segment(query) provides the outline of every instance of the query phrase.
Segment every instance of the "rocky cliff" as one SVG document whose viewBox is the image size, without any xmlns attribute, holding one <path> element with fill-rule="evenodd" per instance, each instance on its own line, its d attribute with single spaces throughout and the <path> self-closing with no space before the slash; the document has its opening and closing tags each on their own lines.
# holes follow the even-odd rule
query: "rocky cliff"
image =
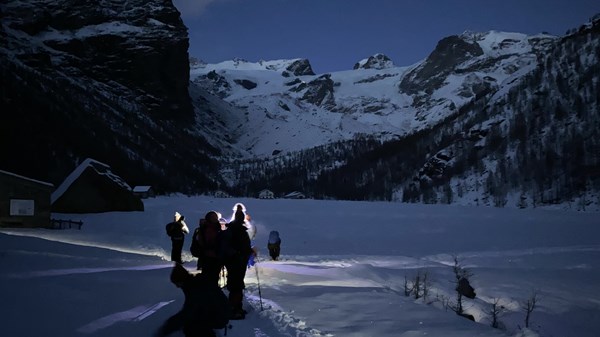
<svg viewBox="0 0 600 337">
<path fill-rule="evenodd" d="M 206 157 L 217 152 L 192 130 L 196 122 L 189 92 L 188 34 L 179 13 L 170 0 L 121 0 L 87 1 L 65 0 L 53 1 L 4 1 L 0 6 L 1 16 L 0 35 L 3 41 L 0 49 L 2 81 L 2 167 L 57 183 L 83 158 L 90 157 L 114 166 L 121 175 L 130 179 L 130 184 L 155 182 L 164 189 L 184 189 L 179 185 L 190 184 L 198 188 L 211 185 Z M 185 173 L 178 178 L 173 176 L 173 167 L 198 178 L 185 181 Z M 198 175 L 203 166 L 205 172 Z"/>
</svg>

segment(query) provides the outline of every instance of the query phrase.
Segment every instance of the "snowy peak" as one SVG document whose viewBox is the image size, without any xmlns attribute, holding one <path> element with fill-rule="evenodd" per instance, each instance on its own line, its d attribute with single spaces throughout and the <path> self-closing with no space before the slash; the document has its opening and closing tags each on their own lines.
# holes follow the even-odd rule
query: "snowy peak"
<svg viewBox="0 0 600 337">
<path fill-rule="evenodd" d="M 190 58 L 190 67 L 192 74 L 199 73 L 206 73 L 212 71 L 221 72 L 228 71 L 233 72 L 237 71 L 241 72 L 254 71 L 268 71 L 277 72 L 286 77 L 292 76 L 315 75 L 309 61 L 306 59 L 275 60 L 267 61 L 262 60 L 257 62 L 252 62 L 242 59 L 237 58 L 232 60 L 225 61 L 215 64 L 207 64 L 195 58 Z"/>
<path fill-rule="evenodd" d="M 315 76 L 309 61 L 305 59 L 278 60 L 251 62 L 240 59 L 236 59 L 215 64 L 207 64 L 192 57 L 190 61 L 190 80 L 201 88 L 221 98 L 243 96 L 247 94 L 256 95 L 264 94 L 265 90 L 270 93 L 274 91 L 280 91 L 284 84 L 291 81 L 297 83 L 289 77 L 308 76 Z M 237 90 L 244 89 L 240 92 Z"/>
<path fill-rule="evenodd" d="M 354 65 L 354 70 L 359 69 L 375 69 L 379 70 L 391 68 L 395 67 L 395 66 L 390 58 L 384 54 L 378 53 L 366 59 L 361 60 Z"/>
<path fill-rule="evenodd" d="M 363 68 L 317 76 L 296 77 L 288 82 L 290 89 L 253 96 L 231 95 L 226 100 L 247 111 L 254 128 L 249 128 L 246 134 L 261 129 L 255 142 L 244 135 L 239 138 L 251 154 L 271 157 L 235 163 L 229 172 L 239 172 L 226 178 L 232 190 L 247 194 L 248 186 L 258 186 L 250 195 L 266 187 L 279 195 L 302 186 L 302 192 L 313 198 L 384 200 L 423 203 L 459 203 L 520 208 L 550 205 L 581 210 L 597 207 L 599 164 L 596 156 L 598 133 L 598 99 L 599 25 L 584 26 L 560 39 L 544 34 L 533 36 L 502 32 L 468 33 L 443 39 L 427 59 L 407 68 L 367 69 Z"/>
<path fill-rule="evenodd" d="M 311 75 L 315 75 L 315 74 L 308 60 L 306 59 L 299 59 L 295 60 L 285 68 L 287 72 L 283 72 L 283 76 L 289 77 L 288 73 L 292 73 L 290 74 L 296 76 Z"/>
<path fill-rule="evenodd" d="M 450 107 L 447 103 L 443 103 L 449 97 L 448 93 L 467 99 L 491 92 L 500 88 L 503 82 L 515 77 L 522 76 L 524 72 L 532 70 L 538 62 L 537 58 L 538 54 L 549 48 L 557 38 L 544 34 L 533 36 L 528 36 L 524 34 L 492 31 L 485 33 L 467 32 L 460 35 L 449 36 L 439 41 L 436 47 L 427 58 L 404 77 L 399 86 L 400 91 L 413 96 L 413 107 L 429 109 L 434 105 Z M 431 100 L 432 96 L 436 96 L 436 91 L 444 94 L 439 96 L 439 100 Z M 453 105 L 457 105 L 457 101 L 453 101 Z"/>
<path fill-rule="evenodd" d="M 554 38 L 547 36 L 529 37 L 523 34 L 498 32 L 478 33 L 466 32 L 442 39 L 426 59 L 410 67 L 397 67 L 388 56 L 379 53 L 357 62 L 353 70 L 342 71 L 315 75 L 307 59 L 299 59 L 252 62 L 237 60 L 213 64 L 191 64 L 191 80 L 198 87 L 224 100 L 239 111 L 246 111 L 248 130 L 240 130 L 236 145 L 257 156 L 269 156 L 273 153 L 283 153 L 300 150 L 341 140 L 351 139 L 358 134 L 367 134 L 389 138 L 401 137 L 421 129 L 435 125 L 477 97 L 495 92 L 506 82 L 514 81 L 535 67 L 537 60 L 535 44 L 541 48 Z"/>
<path fill-rule="evenodd" d="M 433 52 L 428 56 L 426 60 L 404 78 L 400 85 L 401 90 L 409 94 L 416 94 L 422 91 L 431 93 L 442 85 L 446 77 L 460 64 L 468 60 L 483 54 L 482 48 L 476 42 L 471 42 L 454 35 L 445 38 L 439 41 Z"/>
<path fill-rule="evenodd" d="M 468 43 L 477 43 L 481 48 L 484 54 L 489 57 L 498 57 L 504 55 L 527 53 L 533 51 L 538 51 L 547 48 L 549 44 L 556 40 L 558 37 L 547 34 L 541 34 L 530 36 L 520 33 L 494 31 L 490 31 L 485 33 L 479 33 L 466 31 L 458 37 Z"/>
</svg>

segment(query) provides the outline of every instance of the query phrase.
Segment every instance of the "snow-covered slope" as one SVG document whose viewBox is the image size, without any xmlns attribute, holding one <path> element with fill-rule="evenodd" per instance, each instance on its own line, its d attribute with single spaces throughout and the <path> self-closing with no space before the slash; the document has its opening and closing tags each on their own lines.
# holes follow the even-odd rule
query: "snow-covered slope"
<svg viewBox="0 0 600 337">
<path fill-rule="evenodd" d="M 307 60 L 300 59 L 251 62 L 235 60 L 214 64 L 194 63 L 191 67 L 191 81 L 196 85 L 223 99 L 243 112 L 244 116 L 238 125 L 228 125 L 235 138 L 231 140 L 250 155 L 267 156 L 276 153 L 301 150 L 336 141 L 353 138 L 357 134 L 370 134 L 386 139 L 413 133 L 421 129 L 433 126 L 459 111 L 461 107 L 480 94 L 506 89 L 537 65 L 536 53 L 554 41 L 555 37 L 547 35 L 527 36 L 523 34 L 491 31 L 486 33 L 466 32 L 459 36 L 452 36 L 442 40 L 428 58 L 413 65 L 398 67 L 387 56 L 379 54 L 357 62 L 353 70 L 314 75 Z M 303 64 L 309 71 L 297 71 L 299 64 Z"/>
<path fill-rule="evenodd" d="M 600 21 L 596 19 L 562 37 L 501 32 L 469 33 L 443 38 L 427 58 L 410 66 L 398 67 L 384 55 L 378 54 L 357 62 L 353 70 L 324 74 L 296 71 L 301 63 L 306 71 L 308 60 L 283 60 L 253 63 L 240 60 L 211 65 L 199 63 L 191 67 L 193 83 L 238 109 L 221 111 L 223 116 L 243 116 L 231 129 L 236 131 L 231 141 L 255 159 L 231 163 L 224 177 L 233 194 L 255 195 L 266 187 L 281 195 L 301 189 L 308 197 L 436 203 L 457 203 L 514 207 L 534 207 L 550 205 L 583 210 L 598 209 L 598 180 L 600 168 L 596 154 L 600 149 L 598 130 L 598 82 L 600 51 Z"/>
</svg>

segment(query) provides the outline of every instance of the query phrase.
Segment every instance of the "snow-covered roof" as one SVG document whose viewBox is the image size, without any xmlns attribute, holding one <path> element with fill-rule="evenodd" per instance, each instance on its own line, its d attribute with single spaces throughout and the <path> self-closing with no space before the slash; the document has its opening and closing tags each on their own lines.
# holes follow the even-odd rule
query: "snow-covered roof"
<svg viewBox="0 0 600 337">
<path fill-rule="evenodd" d="M 284 196 L 285 198 L 298 197 L 303 197 L 305 196 L 302 192 L 296 191 L 289 193 Z"/>
<path fill-rule="evenodd" d="M 113 173 L 112 172 L 109 165 L 100 162 L 89 158 L 87 158 L 75 169 L 51 195 L 51 203 L 53 203 L 61 197 L 68 189 L 74 181 L 76 181 L 85 170 L 86 168 L 91 167 L 99 174 L 108 176 L 112 180 L 116 183 L 120 185 L 127 190 L 131 190 L 130 186 L 118 176 Z"/>
<path fill-rule="evenodd" d="M 136 192 L 141 193 L 150 191 L 152 187 L 150 186 L 136 186 L 133 188 L 133 192 Z"/>
<path fill-rule="evenodd" d="M 33 182 L 53 187 L 54 185 L 50 183 L 38 180 L 37 180 L 23 176 L 10 172 L 2 170 L 0 170 L 0 174 L 1 173 L 15 177 Z"/>
</svg>

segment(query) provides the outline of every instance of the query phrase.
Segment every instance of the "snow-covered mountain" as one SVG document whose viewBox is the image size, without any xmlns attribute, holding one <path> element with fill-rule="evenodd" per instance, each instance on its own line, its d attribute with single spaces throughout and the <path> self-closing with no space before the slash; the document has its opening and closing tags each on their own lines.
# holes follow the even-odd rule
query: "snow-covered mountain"
<svg viewBox="0 0 600 337">
<path fill-rule="evenodd" d="M 597 18 L 562 37 L 501 32 L 469 33 L 443 38 L 427 58 L 411 66 L 397 67 L 386 55 L 378 54 L 357 62 L 353 70 L 323 74 L 313 74 L 308 61 L 304 59 L 251 62 L 237 60 L 215 64 L 196 63 L 191 68 L 191 83 L 227 103 L 221 118 L 231 121 L 220 130 L 247 158 L 226 167 L 223 172 L 233 192 L 251 196 L 266 187 L 282 194 L 291 190 L 301 190 L 311 196 L 322 198 L 399 200 L 408 202 L 449 203 L 522 207 L 556 204 L 579 209 L 598 208 L 600 166 L 598 136 L 599 23 Z"/>
<path fill-rule="evenodd" d="M 432 126 L 457 113 L 459 108 L 469 103 L 479 95 L 505 90 L 537 66 L 538 55 L 546 50 L 557 38 L 549 35 L 527 36 L 523 34 L 491 31 L 483 34 L 467 32 L 459 36 L 443 38 L 428 58 L 414 65 L 399 68 L 385 55 L 377 54 L 357 62 L 353 70 L 315 75 L 306 59 L 251 62 L 236 60 L 213 64 L 196 63 L 191 66 L 191 82 L 221 98 L 233 106 L 244 111 L 245 117 L 236 124 L 228 125 L 233 142 L 250 155 L 263 156 L 301 150 L 341 140 L 351 139 L 358 134 L 375 135 L 385 140 L 407 135 Z"/>
<path fill-rule="evenodd" d="M 0 168 L 58 185 L 86 157 L 108 164 L 131 185 L 153 185 L 157 191 L 209 192 L 220 189 L 235 195 L 254 196 L 267 187 L 280 196 L 295 190 L 316 198 L 407 201 L 532 206 L 551 203 L 576 204 L 579 209 L 598 204 L 600 180 L 598 94 L 600 50 L 598 17 L 561 37 L 500 32 L 468 33 L 443 38 L 427 58 L 410 66 L 398 66 L 384 54 L 373 54 L 340 72 L 315 74 L 308 59 L 249 62 L 237 59 L 216 64 L 189 62 L 187 30 L 171 1 L 111 0 L 92 2 L 22 0 L 1 3 L 0 89 Z"/>
</svg>

